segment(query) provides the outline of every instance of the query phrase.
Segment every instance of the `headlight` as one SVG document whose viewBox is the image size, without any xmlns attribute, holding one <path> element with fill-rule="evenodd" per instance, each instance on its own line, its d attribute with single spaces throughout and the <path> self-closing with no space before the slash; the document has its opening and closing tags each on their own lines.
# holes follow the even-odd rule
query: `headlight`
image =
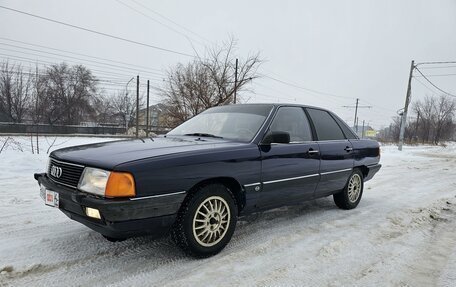
<svg viewBox="0 0 456 287">
<path fill-rule="evenodd" d="M 94 168 L 86 167 L 84 170 L 82 177 L 79 183 L 78 188 L 79 189 L 86 192 L 104 196 L 106 187 L 106 186 L 111 172 L 103 170 Z"/>
<path fill-rule="evenodd" d="M 108 197 L 134 197 L 136 193 L 135 192 L 135 184 L 133 176 L 129 173 L 123 172 L 111 172 L 100 169 L 87 167 L 84 170 L 82 177 L 78 185 L 78 189 L 90 193 Z"/>
</svg>

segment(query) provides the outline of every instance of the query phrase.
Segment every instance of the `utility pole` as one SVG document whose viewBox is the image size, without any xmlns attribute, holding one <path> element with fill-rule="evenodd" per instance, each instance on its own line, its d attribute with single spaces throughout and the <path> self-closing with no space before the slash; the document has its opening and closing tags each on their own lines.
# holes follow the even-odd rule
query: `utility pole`
<svg viewBox="0 0 456 287">
<path fill-rule="evenodd" d="M 357 117 L 358 109 L 361 108 L 370 108 L 373 106 L 359 106 L 359 97 L 358 99 L 357 97 L 355 106 L 343 106 L 341 107 L 350 108 L 355 108 L 355 112 L 354 123 L 353 127 L 356 133 L 358 133 L 358 115 Z"/>
<path fill-rule="evenodd" d="M 128 131 L 130 118 L 131 112 L 129 108 L 125 111 L 125 128 L 126 130 L 125 132 L 128 136 Z M 134 77 L 132 77 L 127 83 L 125 87 L 125 105 L 128 101 L 128 86 L 130 82 L 134 80 Z"/>
<path fill-rule="evenodd" d="M 237 100 L 237 84 L 238 78 L 237 80 L 238 76 L 238 60 L 236 57 L 235 68 L 235 74 L 234 91 L 234 104 L 236 104 Z"/>
<path fill-rule="evenodd" d="M 36 84 L 36 105 L 35 109 L 36 117 L 36 151 L 38 155 L 39 153 L 39 141 L 38 136 L 39 138 L 39 132 L 38 128 L 39 128 L 38 124 L 40 120 L 38 109 L 39 105 L 38 106 L 39 96 L 39 89 L 37 81 L 36 80 L 35 86 Z M 36 72 L 35 79 L 39 79 L 38 70 L 38 66 L 36 66 Z"/>
<path fill-rule="evenodd" d="M 410 70 L 408 82 L 408 86 L 407 91 L 405 103 L 404 110 L 402 114 L 401 123 L 400 133 L 399 137 L 398 150 L 402 151 L 405 129 L 407 114 L 411 96 L 411 80 L 413 76 L 413 71 L 415 67 L 414 60 L 412 60 Z"/>
<path fill-rule="evenodd" d="M 137 76 L 137 80 L 136 99 L 136 138 L 140 137 L 139 136 L 139 75 Z"/>
<path fill-rule="evenodd" d="M 364 138 L 365 123 L 365 120 L 363 120 L 362 131 L 362 138 Z"/>
<path fill-rule="evenodd" d="M 356 132 L 358 132 L 357 127 L 358 129 L 357 120 L 357 115 L 359 100 L 359 98 L 357 98 L 356 101 L 355 109 L 354 124 L 355 122 L 354 126 L 356 127 Z"/>
<path fill-rule="evenodd" d="M 149 94 L 150 82 L 151 81 L 147 80 L 147 100 L 146 117 L 146 135 L 148 138 L 149 134 Z"/>
</svg>

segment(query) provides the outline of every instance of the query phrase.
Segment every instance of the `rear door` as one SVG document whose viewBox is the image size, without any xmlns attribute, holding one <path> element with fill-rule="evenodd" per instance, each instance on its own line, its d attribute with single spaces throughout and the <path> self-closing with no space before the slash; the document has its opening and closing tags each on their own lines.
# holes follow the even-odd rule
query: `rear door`
<svg viewBox="0 0 456 287">
<path fill-rule="evenodd" d="M 258 203 L 259 208 L 267 208 L 296 203 L 312 197 L 319 179 L 319 166 L 320 162 L 318 150 L 318 144 L 313 140 L 311 127 L 307 117 L 302 107 L 288 107 L 284 106 L 279 108 L 269 128 L 270 132 L 281 131 L 290 133 L 290 143 L 278 144 L 274 143 L 269 145 L 260 145 L 261 156 L 262 160 L 262 189 Z"/>
<path fill-rule="evenodd" d="M 312 108 L 306 108 L 311 120 L 317 136 L 321 160 L 320 167 L 320 181 L 315 192 L 315 197 L 324 196 L 343 189 L 352 171 L 354 165 L 353 148 L 352 144 L 346 137 L 340 126 L 329 112 L 323 110 Z"/>
</svg>

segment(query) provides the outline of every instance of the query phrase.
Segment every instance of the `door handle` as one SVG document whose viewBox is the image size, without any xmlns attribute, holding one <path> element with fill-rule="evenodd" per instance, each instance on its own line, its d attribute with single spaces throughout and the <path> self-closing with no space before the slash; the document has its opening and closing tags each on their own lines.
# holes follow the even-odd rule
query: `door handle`
<svg viewBox="0 0 456 287">
<path fill-rule="evenodd" d="M 319 152 L 319 150 L 317 150 L 309 149 L 308 152 L 308 154 L 318 154 Z"/>
<path fill-rule="evenodd" d="M 348 146 L 344 149 L 346 152 L 350 152 L 354 150 L 353 149 L 352 147 L 348 147 Z"/>
</svg>

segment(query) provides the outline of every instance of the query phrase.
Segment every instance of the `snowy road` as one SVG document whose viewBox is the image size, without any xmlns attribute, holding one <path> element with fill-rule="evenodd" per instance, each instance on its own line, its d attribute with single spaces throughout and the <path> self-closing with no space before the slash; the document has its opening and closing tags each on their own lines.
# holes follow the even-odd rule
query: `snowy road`
<svg viewBox="0 0 456 287">
<path fill-rule="evenodd" d="M 373 180 L 366 183 L 363 199 L 356 210 L 344 211 L 336 208 L 331 197 L 244 218 L 240 221 L 230 244 L 217 256 L 202 260 L 187 258 L 167 238 L 155 241 L 145 237 L 130 239 L 120 243 L 110 243 L 94 232 L 80 224 L 72 221 L 56 209 L 44 206 L 32 174 L 44 169 L 47 155 L 33 155 L 29 152 L 7 151 L 0 155 L 0 286 L 237 286 L 442 286 L 456 286 L 456 144 L 448 147 L 406 147 L 402 154 L 393 147 L 383 147 L 382 152 L 382 169 Z M 64 145 L 76 144 L 83 139 L 74 139 Z"/>
</svg>

